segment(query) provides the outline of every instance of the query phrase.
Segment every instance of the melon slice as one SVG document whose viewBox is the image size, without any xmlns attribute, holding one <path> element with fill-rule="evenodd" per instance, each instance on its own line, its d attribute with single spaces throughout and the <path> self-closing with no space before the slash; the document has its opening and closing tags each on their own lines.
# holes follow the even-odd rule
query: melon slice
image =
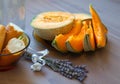
<svg viewBox="0 0 120 84">
<path fill-rule="evenodd" d="M 90 20 L 88 24 L 89 25 L 87 30 L 86 31 L 85 36 L 83 41 L 85 41 L 83 43 L 84 51 L 94 51 L 95 49 L 95 45 L 94 34 L 91 22 Z"/>
<path fill-rule="evenodd" d="M 78 35 L 73 35 L 68 38 L 66 42 L 66 46 L 68 51 L 73 52 L 79 52 L 83 51 L 83 40 L 85 35 L 85 31 L 86 31 L 88 27 L 87 23 L 83 23 L 83 25 L 81 31 L 81 33 L 80 31 Z"/>
<path fill-rule="evenodd" d="M 67 52 L 67 49 L 65 43 L 69 36 L 78 34 L 81 30 L 81 25 L 82 27 L 81 20 L 75 20 L 74 25 L 74 26 L 70 32 L 66 34 L 60 34 L 56 36 L 52 43 L 52 46 L 58 50 L 59 51 L 63 52 Z"/>
<path fill-rule="evenodd" d="M 90 6 L 90 12 L 92 16 L 92 22 L 95 36 L 95 40 L 97 45 L 97 48 L 102 48 L 106 46 L 106 37 L 107 29 L 106 28 L 101 21 L 99 16 L 96 11 L 92 6 L 91 4 Z"/>
</svg>

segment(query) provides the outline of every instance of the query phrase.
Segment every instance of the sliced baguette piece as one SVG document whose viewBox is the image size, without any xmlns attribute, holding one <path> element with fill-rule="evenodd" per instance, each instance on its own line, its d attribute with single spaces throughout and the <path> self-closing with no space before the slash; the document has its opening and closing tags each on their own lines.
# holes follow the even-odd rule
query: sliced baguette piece
<svg viewBox="0 0 120 84">
<path fill-rule="evenodd" d="M 4 47 L 6 46 L 8 42 L 11 38 L 15 38 L 16 37 L 17 38 L 22 35 L 24 31 L 19 27 L 16 25 L 12 23 L 9 23 L 6 28 L 7 32 L 5 40 Z"/>
<path fill-rule="evenodd" d="M 3 46 L 3 45 L 5 38 L 6 34 L 6 30 L 4 26 L 2 25 L 0 25 L 0 53 L 1 53 Z"/>
<path fill-rule="evenodd" d="M 2 54 L 8 54 L 17 52 L 25 48 L 25 45 L 23 41 L 19 39 L 15 38 L 11 38 L 13 39 L 10 39 L 5 49 L 3 50 Z"/>
</svg>

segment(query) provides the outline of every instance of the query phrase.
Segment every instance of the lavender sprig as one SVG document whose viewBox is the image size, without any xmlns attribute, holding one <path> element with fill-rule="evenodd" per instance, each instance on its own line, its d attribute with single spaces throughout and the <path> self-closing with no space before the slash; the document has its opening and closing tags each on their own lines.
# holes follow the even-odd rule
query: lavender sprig
<svg viewBox="0 0 120 84">
<path fill-rule="evenodd" d="M 76 79 L 80 81 L 81 83 L 87 76 L 88 70 L 86 69 L 86 65 L 75 65 L 71 62 L 68 60 L 63 60 L 51 58 L 45 57 L 43 57 L 42 60 L 44 60 L 47 66 L 49 67 L 56 72 L 57 72 L 66 77 L 70 79 Z M 26 59 L 30 59 L 31 61 L 32 54 L 30 52 L 26 52 L 28 53 L 24 53 L 26 54 L 24 55 Z"/>
<path fill-rule="evenodd" d="M 68 60 L 62 60 L 50 58 L 42 58 L 46 61 L 46 65 L 53 69 L 54 71 L 58 72 L 64 76 L 71 79 L 76 79 L 80 81 L 81 83 L 87 76 L 88 70 L 86 70 L 86 65 L 80 65 L 82 66 L 78 65 L 73 65 L 72 62 L 71 62 Z"/>
</svg>

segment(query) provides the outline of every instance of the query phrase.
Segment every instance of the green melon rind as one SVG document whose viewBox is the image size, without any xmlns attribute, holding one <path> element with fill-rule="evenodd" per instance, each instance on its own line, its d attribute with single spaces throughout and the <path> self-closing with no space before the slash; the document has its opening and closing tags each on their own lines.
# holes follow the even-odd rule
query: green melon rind
<svg viewBox="0 0 120 84">
<path fill-rule="evenodd" d="M 63 51 L 58 48 L 56 40 L 53 40 L 51 44 L 55 49 L 63 53 L 67 52 L 68 51 Z"/>
<path fill-rule="evenodd" d="M 71 52 L 75 52 L 75 51 L 72 47 L 69 41 L 67 41 L 66 44 L 67 50 Z"/>
<path fill-rule="evenodd" d="M 87 38 L 89 51 L 92 51 L 93 50 L 90 42 L 90 38 L 88 34 L 87 37 Z"/>
<path fill-rule="evenodd" d="M 86 45 L 88 45 L 86 36 L 85 34 L 83 45 L 84 51 L 88 51 L 88 46 Z"/>
<path fill-rule="evenodd" d="M 86 34 L 84 38 L 84 44 L 83 42 L 84 50 L 85 51 L 94 51 L 94 50 L 91 45 L 90 42 L 89 34 Z"/>
<path fill-rule="evenodd" d="M 88 40 L 89 40 L 89 34 L 86 34 L 84 38 L 83 47 L 85 52 L 86 51 L 90 51 L 90 48 Z"/>
<path fill-rule="evenodd" d="M 35 28 L 34 25 L 32 25 L 33 20 L 37 18 L 35 17 L 39 16 L 37 15 L 33 17 L 30 23 L 30 25 L 34 28 Z"/>
<path fill-rule="evenodd" d="M 66 41 L 66 46 L 68 51 L 75 53 L 80 53 L 82 51 L 76 51 L 71 45 L 69 41 Z"/>
<path fill-rule="evenodd" d="M 58 49 L 57 44 L 55 40 L 53 40 L 51 44 L 55 49 L 59 50 L 59 47 Z"/>
</svg>

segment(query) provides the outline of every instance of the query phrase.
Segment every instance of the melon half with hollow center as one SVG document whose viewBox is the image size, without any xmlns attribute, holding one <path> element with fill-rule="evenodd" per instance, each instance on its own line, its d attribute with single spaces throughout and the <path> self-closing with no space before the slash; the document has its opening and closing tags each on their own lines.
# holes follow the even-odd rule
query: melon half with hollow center
<svg viewBox="0 0 120 84">
<path fill-rule="evenodd" d="M 35 18 L 34 17 L 31 23 L 31 25 L 34 29 L 34 32 L 40 37 L 46 40 L 53 40 L 55 36 L 59 34 L 63 34 L 67 33 L 71 30 L 73 25 L 74 19 L 75 18 L 73 14 L 66 12 L 62 12 L 58 11 L 60 12 L 47 12 L 38 14 Z"/>
</svg>

